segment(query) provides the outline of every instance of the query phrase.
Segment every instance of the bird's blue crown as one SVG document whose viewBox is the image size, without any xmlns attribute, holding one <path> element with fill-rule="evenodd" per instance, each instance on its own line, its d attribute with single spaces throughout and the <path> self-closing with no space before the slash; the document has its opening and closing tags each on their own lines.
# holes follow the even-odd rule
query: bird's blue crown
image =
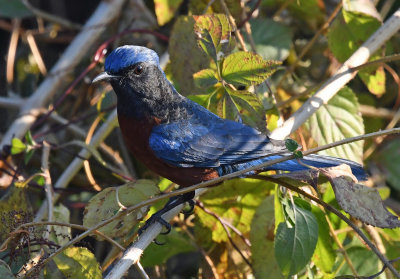
<svg viewBox="0 0 400 279">
<path fill-rule="evenodd" d="M 137 46 L 127 45 L 119 47 L 110 53 L 107 57 L 105 61 L 105 71 L 111 73 L 115 73 L 121 70 L 140 62 L 146 62 L 151 63 L 159 67 L 160 67 L 159 62 L 159 58 L 156 52 L 152 50 L 145 47 Z"/>
</svg>

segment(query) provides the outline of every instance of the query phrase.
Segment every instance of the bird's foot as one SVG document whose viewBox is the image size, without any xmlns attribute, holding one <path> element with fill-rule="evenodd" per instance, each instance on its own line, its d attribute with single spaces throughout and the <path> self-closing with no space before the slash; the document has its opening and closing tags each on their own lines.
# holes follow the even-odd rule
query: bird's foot
<svg viewBox="0 0 400 279">
<path fill-rule="evenodd" d="M 171 230 L 171 226 L 166 220 L 162 218 L 162 216 L 165 212 L 164 210 L 160 210 L 152 215 L 146 222 L 138 231 L 138 235 L 140 235 L 145 231 L 153 224 L 157 222 L 161 224 L 162 226 L 166 228 L 166 231 L 162 231 L 161 234 L 165 235 L 169 233 Z"/>
</svg>

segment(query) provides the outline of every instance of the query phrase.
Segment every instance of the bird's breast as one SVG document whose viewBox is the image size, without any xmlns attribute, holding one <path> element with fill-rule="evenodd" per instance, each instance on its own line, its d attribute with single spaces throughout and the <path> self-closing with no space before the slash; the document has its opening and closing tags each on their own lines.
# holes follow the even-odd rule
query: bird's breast
<svg viewBox="0 0 400 279">
<path fill-rule="evenodd" d="M 184 168 L 171 165 L 158 158 L 157 156 L 150 147 L 149 140 L 153 128 L 161 123 L 160 119 L 154 118 L 156 117 L 150 118 L 137 119 L 119 114 L 118 117 L 120 127 L 125 141 L 128 148 L 133 155 L 148 168 L 158 174 L 176 183 L 182 187 L 186 187 L 192 185 L 218 177 L 218 172 L 212 168 L 196 168 L 192 167 L 188 168 Z"/>
</svg>

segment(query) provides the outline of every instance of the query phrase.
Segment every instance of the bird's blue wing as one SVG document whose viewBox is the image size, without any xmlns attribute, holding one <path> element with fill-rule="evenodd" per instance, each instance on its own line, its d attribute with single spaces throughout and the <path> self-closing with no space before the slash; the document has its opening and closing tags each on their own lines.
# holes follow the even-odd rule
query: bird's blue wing
<svg viewBox="0 0 400 279">
<path fill-rule="evenodd" d="M 151 148 L 157 157 L 173 165 L 183 167 L 217 167 L 221 165 L 237 163 L 258 158 L 287 150 L 281 145 L 276 146 L 268 137 L 252 127 L 233 121 L 220 118 L 208 111 L 200 110 L 187 119 L 161 125 L 154 127 L 149 142 Z"/>
</svg>

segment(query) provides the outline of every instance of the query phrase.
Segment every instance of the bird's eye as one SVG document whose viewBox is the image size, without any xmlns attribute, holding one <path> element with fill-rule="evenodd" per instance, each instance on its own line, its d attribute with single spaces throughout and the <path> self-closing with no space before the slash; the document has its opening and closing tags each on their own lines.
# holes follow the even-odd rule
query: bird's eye
<svg viewBox="0 0 400 279">
<path fill-rule="evenodd" d="M 141 65 L 137 65 L 133 70 L 133 72 L 135 75 L 139 75 L 142 74 L 142 73 L 144 69 L 145 68 Z"/>
</svg>

